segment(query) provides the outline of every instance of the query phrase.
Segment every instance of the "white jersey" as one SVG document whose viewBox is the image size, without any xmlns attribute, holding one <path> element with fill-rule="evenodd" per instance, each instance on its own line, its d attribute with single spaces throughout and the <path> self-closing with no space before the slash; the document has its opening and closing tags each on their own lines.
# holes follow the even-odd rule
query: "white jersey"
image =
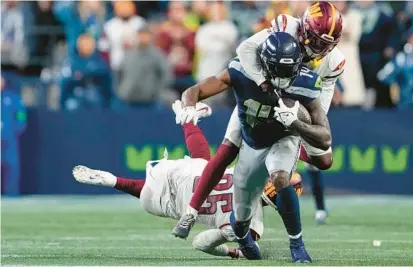
<svg viewBox="0 0 413 267">
<path fill-rule="evenodd" d="M 170 160 L 164 159 L 147 163 L 147 172 L 145 185 L 141 194 L 141 203 L 145 210 L 150 213 L 158 216 L 179 219 L 186 211 L 195 188 L 200 177 L 207 163 L 205 159 L 197 159 L 186 157 L 184 159 L 176 160 Z M 233 169 L 231 168 L 226 170 L 222 179 L 208 197 L 198 214 L 197 218 L 197 222 L 206 225 L 211 228 L 221 228 L 229 225 L 229 217 L 233 207 L 233 181 L 232 179 Z M 258 235 L 262 236 L 263 230 L 263 221 L 262 206 L 260 205 L 251 223 L 251 227 Z"/>
<path fill-rule="evenodd" d="M 262 30 L 243 42 L 241 44 L 237 49 L 237 54 L 243 67 L 249 76 L 259 85 L 265 81 L 266 79 L 263 72 L 256 52 L 258 48 L 265 40 L 269 36 L 272 31 L 283 31 L 289 33 L 298 40 L 298 30 L 301 23 L 299 19 L 289 15 L 281 14 L 271 22 L 272 28 Z M 322 108 L 327 113 L 329 109 L 333 95 L 334 95 L 335 83 L 344 70 L 345 58 L 344 56 L 336 46 L 330 53 L 323 58 L 317 60 L 313 60 L 306 64 L 306 66 L 315 72 L 321 77 L 322 83 L 322 91 L 320 97 Z"/>
</svg>

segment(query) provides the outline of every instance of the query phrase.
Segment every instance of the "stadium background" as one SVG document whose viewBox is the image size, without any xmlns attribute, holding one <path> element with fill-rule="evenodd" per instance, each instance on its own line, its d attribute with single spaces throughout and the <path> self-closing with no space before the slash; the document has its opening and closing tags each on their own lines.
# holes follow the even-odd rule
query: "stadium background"
<svg viewBox="0 0 413 267">
<path fill-rule="evenodd" d="M 170 105 L 186 87 L 224 68 L 240 42 L 255 32 L 269 25 L 270 19 L 281 13 L 301 15 L 310 2 L 254 1 L 213 2 L 139 1 L 130 2 L 68 1 L 1 1 L 2 132 L 1 173 L 2 188 L 1 211 L 1 264 L 6 265 L 194 265 L 199 266 L 250 265 L 249 261 L 232 261 L 211 257 L 193 249 L 190 241 L 194 234 L 186 242 L 172 238 L 171 231 L 176 222 L 147 215 L 132 197 L 115 195 L 114 189 L 77 184 L 71 174 L 72 166 L 79 164 L 110 171 L 125 177 L 144 178 L 145 160 L 161 158 L 166 146 L 171 158 L 179 158 L 186 154 L 182 130 L 175 124 Z M 307 247 L 316 265 L 413 265 L 413 212 L 413 155 L 412 64 L 399 64 L 378 74 L 387 62 L 397 63 L 397 58 L 413 58 L 408 39 L 412 44 L 413 1 L 353 1 L 346 4 L 334 2 L 344 15 L 344 32 L 339 47 L 346 57 L 346 70 L 338 85 L 329 117 L 333 132 L 334 166 L 324 173 L 328 196 L 325 203 L 330 214 L 326 225 L 319 227 L 314 224 L 314 203 L 310 196 L 301 197 L 300 203 Z M 265 233 L 260 243 L 265 259 L 255 265 L 291 265 L 286 235 L 280 217 L 275 211 L 266 209 L 265 214 Z M 200 123 L 214 151 L 222 139 L 233 103 L 231 94 L 219 96 L 208 103 L 213 107 L 213 115 Z M 299 168 L 304 177 L 306 196 L 311 191 L 301 162 Z M 198 224 L 192 232 L 203 228 Z M 389 79 L 396 71 L 399 75 Z"/>
<path fill-rule="evenodd" d="M 77 185 L 71 176 L 71 167 L 77 163 L 112 171 L 120 175 L 135 177 L 144 177 L 145 160 L 158 159 L 166 145 L 174 159 L 186 154 L 180 127 L 174 124 L 170 105 L 188 86 L 223 69 L 239 43 L 255 32 L 268 26 L 272 18 L 281 13 L 300 15 L 305 9 L 309 2 L 256 2 L 252 1 L 230 2 L 170 2 L 166 1 L 136 2 L 121 1 L 113 2 L 86 1 L 78 2 L 49 2 L 2 1 L 2 181 L 9 194 L 46 194 L 107 193 L 111 190 Z M 411 2 L 392 2 L 356 1 L 335 3 L 344 16 L 344 33 L 339 47 L 347 57 L 346 70 L 337 87 L 330 117 L 334 139 L 334 166 L 327 173 L 326 186 L 336 193 L 364 192 L 369 193 L 411 194 L 413 189 L 413 163 L 412 88 L 397 86 L 397 80 L 390 85 L 376 77 L 379 70 L 400 52 L 406 51 L 406 43 L 411 34 L 413 6 Z M 214 148 L 221 141 L 233 102 L 232 95 L 217 96 L 208 102 L 214 109 L 214 116 L 200 124 Z M 17 104 L 20 96 L 24 106 Z"/>
</svg>

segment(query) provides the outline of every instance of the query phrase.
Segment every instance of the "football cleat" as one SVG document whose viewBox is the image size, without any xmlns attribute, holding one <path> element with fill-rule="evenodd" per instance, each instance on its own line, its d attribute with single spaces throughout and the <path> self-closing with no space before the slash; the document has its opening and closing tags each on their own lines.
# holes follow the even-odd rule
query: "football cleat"
<svg viewBox="0 0 413 267">
<path fill-rule="evenodd" d="M 258 260 L 262 259 L 261 253 L 258 244 L 254 241 L 250 231 L 249 231 L 249 223 L 245 222 L 239 223 L 241 222 L 236 222 L 234 214 L 234 212 L 232 212 L 230 218 L 230 223 L 234 233 L 241 232 L 246 232 L 245 236 L 241 238 L 240 238 L 235 234 L 237 241 L 239 245 L 239 248 L 238 248 L 244 257 L 249 260 Z M 241 229 L 243 228 L 248 228 L 248 229 Z"/>
<path fill-rule="evenodd" d="M 326 223 L 326 218 L 327 220 L 328 215 L 327 211 L 323 210 L 317 210 L 315 214 L 315 221 L 317 225 L 321 225 Z"/>
<path fill-rule="evenodd" d="M 196 219 L 194 215 L 192 214 L 184 214 L 180 219 L 177 224 L 174 228 L 172 234 L 173 235 L 176 237 L 177 237 L 185 239 L 188 237 L 190 231 L 194 224 Z"/>
<path fill-rule="evenodd" d="M 116 185 L 117 177 L 112 174 L 108 172 L 104 171 L 96 170 L 88 168 L 89 167 L 78 165 L 80 166 L 75 166 L 72 171 L 74 177 L 78 182 L 86 184 L 99 185 L 104 186 L 113 187 Z"/>
<path fill-rule="evenodd" d="M 290 250 L 292 259 L 294 263 L 310 263 L 313 261 L 312 260 L 305 248 L 305 246 L 302 240 L 302 237 L 301 237 L 297 239 L 290 239 Z"/>
</svg>

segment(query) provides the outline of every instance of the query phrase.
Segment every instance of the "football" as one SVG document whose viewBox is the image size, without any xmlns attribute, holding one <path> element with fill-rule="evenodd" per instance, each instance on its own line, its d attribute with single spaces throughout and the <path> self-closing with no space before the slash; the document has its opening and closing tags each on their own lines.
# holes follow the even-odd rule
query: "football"
<svg viewBox="0 0 413 267">
<path fill-rule="evenodd" d="M 310 114 L 309 113 L 305 107 L 300 103 L 300 107 L 297 116 L 299 120 L 305 123 L 310 124 L 312 123 Z M 296 100 L 295 100 L 288 98 L 282 98 L 282 99 L 284 103 L 287 107 L 293 107 Z"/>
</svg>

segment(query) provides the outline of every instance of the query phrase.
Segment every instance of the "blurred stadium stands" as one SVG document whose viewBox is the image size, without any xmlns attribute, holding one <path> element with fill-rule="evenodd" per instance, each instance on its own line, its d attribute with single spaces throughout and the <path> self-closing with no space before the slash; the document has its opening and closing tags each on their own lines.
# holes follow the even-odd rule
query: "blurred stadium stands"
<svg viewBox="0 0 413 267">
<path fill-rule="evenodd" d="M 267 26 L 277 14 L 284 13 L 300 16 L 310 2 L 271 1 L 267 2 L 246 1 L 220 2 L 124 1 L 110 2 L 88 1 L 1 1 L 1 44 L 2 90 L 10 90 L 19 94 L 25 106 L 29 107 L 26 132 L 22 136 L 21 146 L 23 193 L 53 193 L 48 186 L 42 187 L 41 183 L 49 184 L 54 179 L 58 189 L 59 179 L 70 179 L 69 164 L 86 163 L 77 153 L 93 158 L 95 153 L 106 151 L 111 155 L 99 156 L 89 162 L 99 168 L 110 168 L 129 175 L 142 176 L 142 170 L 130 169 L 126 159 L 128 144 L 145 150 L 145 144 L 157 147 L 161 145 L 176 146 L 183 141 L 169 111 L 170 105 L 185 88 L 225 67 L 225 62 L 235 55 L 235 48 L 244 39 Z M 373 193 L 412 193 L 406 188 L 412 188 L 413 138 L 411 123 L 413 100 L 413 1 L 352 1 L 335 3 L 344 16 L 344 33 L 339 47 L 346 56 L 346 70 L 337 89 L 333 102 L 336 108 L 355 108 L 351 110 L 333 111 L 331 117 L 336 147 L 344 146 L 343 169 L 351 170 L 350 146 L 358 147 L 363 157 L 373 152 L 379 158 L 388 153 L 406 164 L 402 171 L 393 173 L 387 169 L 361 168 L 360 172 L 336 172 L 337 181 L 352 176 L 354 181 L 362 180 L 366 188 L 377 179 L 383 182 L 390 177 L 403 180 L 399 190 L 387 190 L 384 182 L 363 191 Z M 213 127 L 224 129 L 229 109 L 233 104 L 232 95 L 223 95 L 211 100 L 210 104 L 219 111 L 214 124 L 205 119 L 205 130 L 215 145 L 220 141 L 223 131 L 217 136 L 211 134 Z M 364 130 L 356 121 L 360 118 L 367 118 L 372 128 Z M 161 112 L 159 124 L 146 126 L 147 121 L 156 120 L 156 112 Z M 12 127 L 11 123 L 3 124 L 3 108 L 2 117 L 2 153 L 4 156 L 3 128 Z M 392 109 L 364 113 L 361 108 L 370 110 L 375 107 Z M 104 132 L 107 139 L 94 142 L 94 137 Z M 54 193 L 80 193 L 74 187 L 73 191 L 58 191 Z M 130 69 L 142 69 L 135 75 L 131 74 Z M 345 189 L 344 182 L 338 182 L 336 187 Z M 388 62 L 394 62 L 385 69 L 376 77 Z M 55 169 L 48 174 L 50 163 Z M 393 109 L 407 109 L 396 113 Z M 173 132 L 168 136 L 163 136 L 164 132 Z M 102 150 L 105 145 L 110 146 L 109 150 Z M 349 191 L 357 191 L 355 184 Z M 153 61 L 161 64 L 148 66 Z M 404 124 L 411 128 L 397 127 Z M 156 151 L 150 158 L 157 158 Z M 386 147 L 392 152 L 383 152 Z"/>
</svg>

